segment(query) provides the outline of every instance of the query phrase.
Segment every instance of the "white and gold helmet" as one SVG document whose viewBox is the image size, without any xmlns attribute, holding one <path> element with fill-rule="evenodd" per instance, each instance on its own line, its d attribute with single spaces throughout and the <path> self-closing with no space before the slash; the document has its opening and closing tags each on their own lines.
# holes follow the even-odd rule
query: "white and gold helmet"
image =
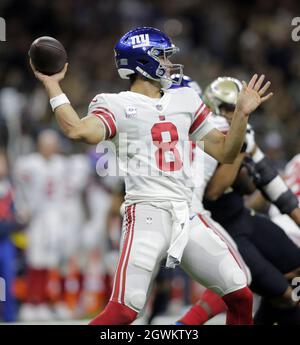
<svg viewBox="0 0 300 345">
<path fill-rule="evenodd" d="M 219 77 L 206 87 L 203 97 L 204 103 L 209 107 L 210 107 L 213 112 L 218 115 L 220 114 L 220 106 L 223 106 L 229 109 L 234 109 L 237 101 L 237 97 L 242 88 L 242 83 L 237 79 L 229 77 Z"/>
</svg>

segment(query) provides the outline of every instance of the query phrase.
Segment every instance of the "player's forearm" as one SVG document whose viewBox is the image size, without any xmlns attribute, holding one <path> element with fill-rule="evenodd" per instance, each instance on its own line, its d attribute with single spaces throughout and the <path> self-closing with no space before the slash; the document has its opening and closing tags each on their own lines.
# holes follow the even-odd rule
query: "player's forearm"
<svg viewBox="0 0 300 345">
<path fill-rule="evenodd" d="M 70 139 L 84 142 L 88 144 L 95 145 L 104 140 L 106 136 L 106 131 L 103 124 L 97 117 L 93 116 L 87 116 L 81 119 L 73 108 L 70 104 L 65 104 L 55 109 L 55 115 L 58 123 L 60 127 L 66 136 Z"/>
<path fill-rule="evenodd" d="M 75 111 L 70 104 L 63 104 L 56 108 L 54 112 L 58 123 L 60 127 L 66 136 L 71 139 L 76 140 L 81 139 L 80 134 L 80 119 L 78 115 Z M 49 99 L 56 97 L 64 93 L 63 92 L 58 82 L 56 81 L 50 81 L 44 82 L 44 86 L 48 95 Z"/>
<path fill-rule="evenodd" d="M 67 104 L 64 104 L 55 109 L 55 116 L 58 123 L 63 132 L 69 139 L 76 140 L 84 140 L 84 136 L 82 134 L 81 122 L 79 117 L 71 105 Z"/>
<path fill-rule="evenodd" d="M 206 189 L 205 195 L 207 199 L 211 200 L 215 200 L 219 198 L 225 191 L 228 188 L 232 185 L 236 178 L 245 155 L 241 152 L 235 160 L 233 164 L 223 164 L 218 167 L 214 175 L 211 179 Z"/>
<path fill-rule="evenodd" d="M 71 104 L 66 103 L 57 107 L 54 111 L 56 119 L 60 127 L 63 132 L 69 139 L 82 141 L 89 144 L 96 144 L 105 139 L 105 131 L 103 126 L 99 125 L 99 120 L 94 124 L 92 120 L 85 118 L 81 119 L 77 113 L 71 105 Z M 58 96 L 64 93 L 63 92 L 58 81 L 51 81 L 47 80 L 44 84 L 47 93 L 50 99 Z"/>
<path fill-rule="evenodd" d="M 257 146 L 256 152 L 252 155 L 252 159 L 255 164 L 256 177 L 254 180 L 256 187 L 261 190 L 264 196 L 278 208 L 282 214 L 287 214 L 291 215 L 294 210 L 298 208 L 298 198 L 287 185 L 284 180 L 280 175 L 277 169 L 273 166 L 271 162 Z M 298 219 L 298 211 L 295 214 L 296 219 Z"/>
<path fill-rule="evenodd" d="M 231 124 L 230 128 L 224 140 L 224 158 L 222 162 L 228 164 L 233 163 L 240 152 L 245 138 L 246 131 L 248 119 L 248 115 L 244 113 L 236 108 Z"/>
</svg>

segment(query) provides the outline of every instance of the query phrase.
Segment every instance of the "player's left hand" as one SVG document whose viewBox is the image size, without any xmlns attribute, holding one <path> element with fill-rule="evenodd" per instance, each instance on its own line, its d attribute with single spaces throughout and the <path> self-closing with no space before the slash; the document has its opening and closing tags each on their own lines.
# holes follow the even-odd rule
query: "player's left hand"
<svg viewBox="0 0 300 345">
<path fill-rule="evenodd" d="M 242 81 L 243 87 L 237 98 L 237 102 L 236 106 L 237 110 L 247 115 L 254 111 L 260 104 L 266 101 L 272 97 L 274 93 L 270 92 L 269 94 L 265 95 L 266 92 L 271 85 L 270 81 L 266 82 L 263 87 L 262 84 L 266 76 L 262 75 L 258 78 L 258 74 L 255 74 L 247 85 L 245 81 Z"/>
</svg>

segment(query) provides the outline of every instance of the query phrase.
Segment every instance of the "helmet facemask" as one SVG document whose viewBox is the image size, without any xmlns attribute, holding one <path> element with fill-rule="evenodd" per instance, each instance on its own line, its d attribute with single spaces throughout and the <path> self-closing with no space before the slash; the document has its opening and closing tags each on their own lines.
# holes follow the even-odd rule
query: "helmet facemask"
<svg viewBox="0 0 300 345">
<path fill-rule="evenodd" d="M 178 47 L 173 46 L 168 48 L 159 48 L 153 47 L 148 50 L 147 54 L 152 58 L 158 62 L 158 66 L 155 72 L 157 78 L 152 77 L 141 68 L 137 67 L 138 72 L 139 72 L 146 77 L 156 81 L 160 81 L 162 88 L 169 89 L 171 85 L 175 83 L 171 77 L 173 74 L 177 74 L 179 76 L 175 84 L 180 85 L 183 75 L 183 64 L 175 64 L 171 63 L 169 59 L 171 56 L 179 51 Z"/>
</svg>

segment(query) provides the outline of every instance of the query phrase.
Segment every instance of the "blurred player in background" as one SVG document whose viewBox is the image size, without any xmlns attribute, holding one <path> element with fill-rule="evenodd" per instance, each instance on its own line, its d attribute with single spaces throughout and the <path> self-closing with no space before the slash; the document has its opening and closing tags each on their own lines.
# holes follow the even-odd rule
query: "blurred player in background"
<svg viewBox="0 0 300 345">
<path fill-rule="evenodd" d="M 0 151 L 0 273 L 1 283 L 0 289 L 4 288 L 4 291 L 0 291 L 1 296 L 0 301 L 0 320 L 8 322 L 16 321 L 17 317 L 17 308 L 13 289 L 13 285 L 16 273 L 15 260 L 16 262 L 16 250 L 11 238 L 12 233 L 24 227 L 21 222 L 17 220 L 16 211 L 14 203 L 14 192 L 8 174 L 8 165 L 7 158 L 4 152 Z"/>
<path fill-rule="evenodd" d="M 111 299 L 104 311 L 90 323 L 93 324 L 131 324 L 145 305 L 151 283 L 160 262 L 167 254 L 167 266 L 172 268 L 182 261 L 182 265 L 193 278 L 219 291 L 228 307 L 227 320 L 228 324 L 252 324 L 252 294 L 246 286 L 246 278 L 223 241 L 204 226 L 200 220 L 194 217 L 190 229 L 189 208 L 191 193 L 178 148 L 186 141 L 203 139 L 206 151 L 221 162 L 232 162 L 239 152 L 245 133 L 248 115 L 273 94 L 263 96 L 271 83 L 267 82 L 262 88 L 264 77 L 253 76 L 248 85 L 244 83 L 243 91 L 239 95 L 237 105 L 230 130 L 226 136 L 212 126 L 207 117 L 210 112 L 191 88 L 182 88 L 175 90 L 167 90 L 172 84 L 171 74 L 182 69 L 182 65 L 173 65 L 168 58 L 177 50 L 165 34 L 153 28 L 137 28 L 124 35 L 118 42 L 115 48 L 116 63 L 120 76 L 125 79 L 131 79 L 130 91 L 113 94 L 99 94 L 91 101 L 87 118 L 80 119 L 61 90 L 59 82 L 64 76 L 68 65 L 58 74 L 51 76 L 44 75 L 34 70 L 36 77 L 42 81 L 48 94 L 59 125 L 69 138 L 95 144 L 106 139 L 112 139 L 120 150 L 124 148 L 118 141 L 120 134 L 126 133 L 130 144 L 146 145 L 137 153 L 133 152 L 121 158 L 121 164 L 127 164 L 128 158 L 133 158 L 146 168 L 153 168 L 157 176 L 136 173 L 137 166 L 129 167 L 129 174 L 126 178 L 126 218 L 124 222 L 123 241 Z M 148 154 L 154 150 L 157 146 L 156 153 L 152 156 Z M 205 231 L 198 230 L 204 227 Z"/>
<path fill-rule="evenodd" d="M 64 218 L 65 200 L 66 166 L 65 158 L 59 152 L 59 139 L 57 133 L 51 129 L 40 132 L 37 143 L 37 148 L 38 152 L 25 156 L 21 156 L 17 161 L 14 168 L 14 172 L 16 183 L 17 200 L 23 212 L 30 215 L 30 223 L 27 229 L 27 238 L 28 244 L 26 253 L 28 269 L 27 272 L 27 300 L 20 310 L 20 318 L 24 320 L 48 320 L 54 318 L 52 306 L 57 302 L 56 297 L 60 290 L 60 285 L 58 281 L 53 290 L 56 290 L 55 296 L 49 296 L 49 285 L 51 272 L 59 270 L 59 266 L 61 250 L 65 245 L 65 239 L 63 235 L 66 219 Z"/>
<path fill-rule="evenodd" d="M 272 323 L 277 322 L 282 324 L 286 323 L 299 324 L 300 309 L 292 297 L 292 290 L 288 281 L 299 274 L 300 260 L 300 251 L 284 233 L 281 229 L 265 217 L 252 213 L 244 207 L 243 198 L 240 194 L 242 186 L 245 191 L 245 180 L 241 181 L 239 173 L 241 165 L 245 159 L 245 153 L 249 156 L 247 160 L 247 166 L 249 170 L 249 158 L 253 161 L 252 176 L 255 176 L 255 188 L 260 188 L 266 197 L 278 207 L 282 213 L 288 214 L 297 222 L 299 214 L 298 202 L 296 197 L 283 181 L 264 155 L 255 143 L 253 129 L 248 125 L 246 144 L 243 149 L 244 153 L 240 154 L 233 165 L 218 165 L 214 159 L 208 156 L 206 160 L 206 173 L 205 208 L 212 212 L 212 217 L 223 225 L 236 242 L 239 249 L 252 274 L 251 289 L 264 297 L 255 318 L 257 324 Z M 223 117 L 215 117 L 215 125 L 226 133 L 228 124 L 224 121 L 224 117 L 230 123 L 237 96 L 241 89 L 241 85 L 238 80 L 231 78 L 219 78 L 207 87 L 204 98 L 207 104 Z M 214 315 L 226 308 L 222 300 L 214 297 L 213 293 L 208 293 L 181 319 L 181 323 L 192 324 L 201 324 Z M 208 216 L 201 215 L 207 223 L 214 227 Z M 233 184 L 238 175 L 237 183 Z"/>
<path fill-rule="evenodd" d="M 299 232 L 300 220 L 298 216 L 291 217 L 288 215 L 280 213 L 279 209 L 272 204 L 270 209 L 269 214 L 273 222 L 279 225 L 294 242 L 300 247 L 300 230 Z M 289 187 L 292 191 L 298 198 L 298 206 L 300 203 L 300 154 L 298 154 L 289 162 L 285 168 L 283 175 L 286 182 Z"/>
<path fill-rule="evenodd" d="M 300 246 L 300 232 L 299 228 L 300 224 L 299 217 L 296 216 L 298 211 L 294 212 L 294 216 L 292 217 L 289 215 L 281 213 L 279 209 L 275 205 L 271 204 L 268 211 L 269 215 L 273 222 L 280 226 L 299 248 Z M 300 202 L 300 155 L 298 154 L 290 160 L 286 166 L 282 174 L 285 181 L 287 185 L 298 198 L 298 205 Z M 268 206 L 268 200 L 258 189 L 253 195 L 249 196 L 246 202 L 247 206 L 256 210 L 259 211 L 266 209 Z M 255 179 L 255 175 L 251 174 Z"/>
</svg>

